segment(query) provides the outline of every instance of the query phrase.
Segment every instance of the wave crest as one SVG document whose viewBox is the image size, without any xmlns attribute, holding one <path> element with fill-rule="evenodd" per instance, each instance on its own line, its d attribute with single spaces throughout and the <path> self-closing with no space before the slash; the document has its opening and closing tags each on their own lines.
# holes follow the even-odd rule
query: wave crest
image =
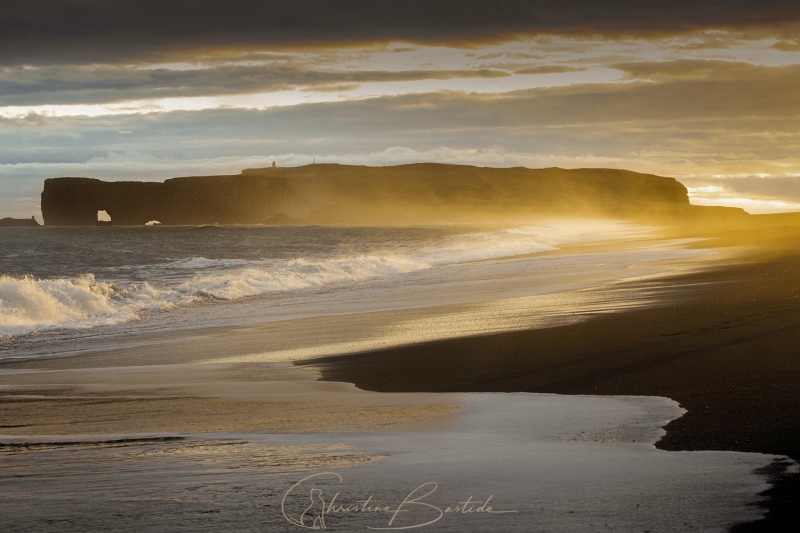
<svg viewBox="0 0 800 533">
<path fill-rule="evenodd" d="M 114 300 L 124 297 L 124 293 L 111 284 L 96 281 L 91 273 L 71 279 L 37 280 L 30 276 L 19 278 L 0 275 L 0 330 L 7 332 L 30 329 L 41 326 L 51 326 L 83 321 L 87 318 L 115 314 L 117 310 Z"/>
<path fill-rule="evenodd" d="M 22 277 L 0 276 L 0 334 L 18 334 L 51 327 L 83 328 L 106 324 L 113 324 L 134 320 L 145 310 L 167 310 L 203 299 L 230 300 L 273 292 L 364 280 L 427 268 L 427 264 L 401 256 L 364 256 L 318 261 L 296 259 L 281 265 L 260 265 L 207 271 L 171 286 L 155 287 L 149 283 L 132 283 L 125 286 L 96 280 L 92 273 L 69 279 L 40 280 L 29 276 Z M 220 267 L 215 261 L 195 257 L 192 263 Z"/>
<path fill-rule="evenodd" d="M 40 279 L 0 275 L 0 334 L 19 334 L 52 327 L 81 328 L 124 322 L 139 318 L 143 311 L 166 310 L 206 299 L 232 300 L 274 292 L 358 281 L 407 273 L 436 266 L 528 254 L 556 249 L 557 244 L 620 234 L 631 230 L 625 225 L 611 224 L 535 226 L 458 235 L 420 247 L 401 246 L 370 254 L 330 258 L 279 260 L 209 259 L 202 257 L 184 258 L 158 265 L 130 265 L 118 268 L 118 272 L 138 271 L 148 282 L 115 283 L 96 280 L 94 274 L 86 274 L 70 279 Z"/>
</svg>

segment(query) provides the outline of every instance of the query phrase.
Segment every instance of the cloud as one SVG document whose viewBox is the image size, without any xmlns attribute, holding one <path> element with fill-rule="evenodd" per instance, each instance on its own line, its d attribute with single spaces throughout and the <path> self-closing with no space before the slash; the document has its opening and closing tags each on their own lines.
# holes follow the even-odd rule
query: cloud
<svg viewBox="0 0 800 533">
<path fill-rule="evenodd" d="M 616 143 L 621 150 L 667 151 L 701 153 L 712 139 L 725 139 L 715 146 L 715 151 L 765 151 L 771 157 L 796 151 L 800 110 L 800 66 L 766 67 L 745 64 L 725 65 L 715 62 L 638 63 L 635 69 L 621 66 L 637 76 L 652 77 L 654 72 L 667 72 L 655 81 L 576 85 L 525 90 L 499 94 L 472 94 L 453 92 L 414 94 L 331 103 L 302 105 L 261 111 L 247 110 L 211 110 L 201 113 L 177 113 L 161 118 L 149 115 L 128 118 L 64 119 L 47 118 L 43 131 L 35 134 L 43 147 L 49 138 L 63 138 L 55 134 L 61 129 L 83 137 L 83 146 L 105 146 L 106 140 L 101 136 L 95 139 L 84 131 L 108 121 L 111 131 L 148 129 L 145 137 L 155 139 L 181 132 L 196 140 L 214 136 L 223 147 L 227 139 L 235 139 L 237 143 L 304 143 L 323 138 L 348 139 L 355 143 L 369 143 L 376 138 L 401 135 L 437 143 L 436 138 L 449 141 L 463 134 L 489 143 L 504 142 L 513 143 L 517 137 L 534 133 L 554 139 L 578 136 L 605 139 L 603 143 Z M 21 153 L 19 142 L 26 138 L 13 132 L 32 127 L 28 120 L 7 120 L 0 130 L 6 131 L 0 153 Z M 571 142 L 557 149 L 569 152 Z M 652 132 L 658 133 L 652 143 L 648 140 Z M 556 149 L 553 141 L 541 141 Z M 722 74 L 705 75 L 714 69 Z"/>
<path fill-rule="evenodd" d="M 520 74 L 524 75 L 531 74 L 547 74 L 571 72 L 586 70 L 586 68 L 582 68 L 556 65 L 540 65 L 538 66 L 530 67 L 517 70 L 514 71 L 515 74 Z"/>
<path fill-rule="evenodd" d="M 632 165 L 646 165 L 667 173 L 775 173 L 781 165 L 796 165 L 800 135 L 800 67 L 745 67 L 751 73 L 741 79 L 721 80 L 680 76 L 665 81 L 578 85 L 520 91 L 505 94 L 427 93 L 274 108 L 261 111 L 237 109 L 89 118 L 49 118 L 38 130 L 22 119 L 0 124 L 0 161 L 9 163 L 66 158 L 79 161 L 108 152 L 133 151 L 184 157 L 293 153 L 365 153 L 400 145 L 422 151 L 434 146 L 447 146 L 454 149 L 501 147 L 510 152 L 556 154 L 572 157 L 587 154 L 630 161 Z M 117 135 L 118 131 L 132 131 L 134 135 Z"/>
<path fill-rule="evenodd" d="M 800 51 L 800 39 L 795 39 L 793 40 L 780 40 L 772 45 L 772 48 L 782 51 L 787 52 L 795 52 Z"/>
<path fill-rule="evenodd" d="M 442 124 L 465 120 L 478 115 L 469 108 L 476 104 L 476 110 L 493 109 L 474 126 L 500 123 L 520 125 L 561 125 L 591 123 L 609 123 L 714 119 L 718 128 L 721 120 L 740 120 L 746 118 L 767 117 L 779 124 L 781 120 L 800 115 L 800 65 L 766 66 L 733 61 L 679 60 L 675 61 L 647 61 L 613 64 L 612 68 L 625 72 L 626 83 L 575 83 L 568 85 L 517 90 L 500 93 L 483 92 L 472 94 L 456 91 L 400 95 L 395 99 L 368 99 L 354 105 L 354 112 L 380 104 L 379 113 L 385 113 L 388 124 L 405 121 L 399 114 L 415 106 L 431 107 Z M 513 79 L 505 72 L 496 70 L 388 71 L 321 72 L 289 69 L 265 73 L 265 82 L 280 87 L 292 83 L 313 88 L 340 90 L 370 80 L 396 81 L 401 80 L 451 79 L 464 76 Z M 202 90 L 216 93 L 225 88 L 225 76 L 217 71 L 201 74 L 219 82 L 195 89 L 190 87 L 185 91 Z M 124 92 L 128 94 L 153 94 L 151 86 L 135 87 L 140 81 L 137 77 Z M 86 89 L 86 93 L 99 98 L 99 89 Z M 181 92 L 180 76 L 176 76 L 174 89 Z M 200 74 L 191 71 L 187 79 L 196 79 Z M 233 69 L 227 71 L 233 78 L 239 71 Z M 83 80 L 88 88 L 94 82 Z M 398 109 L 386 102 L 397 102 Z M 185 71 L 170 71 L 170 76 Z M 172 90 L 164 87 L 163 95 Z M 253 80 L 252 90 L 259 85 Z M 28 98 L 36 98 L 35 90 Z"/>
<path fill-rule="evenodd" d="M 3 64 L 89 64 L 188 56 L 221 50 L 307 48 L 396 41 L 474 46 L 478 43 L 512 39 L 519 36 L 552 35 L 652 36 L 715 28 L 743 28 L 784 25 L 800 21 L 800 7 L 795 0 L 732 0 L 722 3 L 716 0 L 619 0 L 608 2 L 573 0 L 567 3 L 542 0 L 299 0 L 292 1 L 208 0 L 197 2 L 190 0 L 109 2 L 105 0 L 29 0 L 25 2 L 4 2 L 0 7 L 0 46 Z"/>
<path fill-rule="evenodd" d="M 645 60 L 633 62 L 610 64 L 609 67 L 617 69 L 626 73 L 630 79 L 646 79 L 663 81 L 684 78 L 690 78 L 723 81 L 756 79 L 764 75 L 776 74 L 781 75 L 786 72 L 791 72 L 793 69 L 777 70 L 782 67 L 773 67 L 761 65 L 755 65 L 747 62 L 699 59 L 681 59 L 666 61 L 651 61 Z"/>
<path fill-rule="evenodd" d="M 47 124 L 47 116 L 31 111 L 23 116 L 12 118 L 8 118 L 0 116 L 0 129 L 4 126 L 9 126 L 13 128 L 32 128 L 39 129 Z"/>
<path fill-rule="evenodd" d="M 747 176 L 745 177 L 708 178 L 688 178 L 684 180 L 685 184 L 707 194 L 714 193 L 721 195 L 744 197 L 768 201 L 777 200 L 800 204 L 800 176 L 779 176 L 767 177 Z"/>
<path fill-rule="evenodd" d="M 223 65 L 206 68 L 178 69 L 155 68 L 151 69 L 105 66 L 92 67 L 62 66 L 33 68 L 29 67 L 7 67 L 0 70 L 0 105 L 9 106 L 56 104 L 95 104 L 154 98 L 209 96 L 290 90 L 299 87 L 332 90 L 348 85 L 352 88 L 367 82 L 394 82 L 467 78 L 498 78 L 511 76 L 505 71 L 494 69 L 428 69 L 384 71 L 376 70 L 353 70 L 313 69 L 283 65 L 261 65 L 257 66 Z"/>
<path fill-rule="evenodd" d="M 778 67 L 760 66 L 743 63 L 681 60 L 668 62 L 643 62 L 631 64 L 614 65 L 636 79 L 652 79 L 659 83 L 639 82 L 620 84 L 585 85 L 529 91 L 530 96 L 536 95 L 539 102 L 538 108 L 556 121 L 613 122 L 636 120 L 698 120 L 704 118 L 727 120 L 755 117 L 785 118 L 800 115 L 800 64 Z M 558 121 L 556 115 L 567 118 Z"/>
</svg>

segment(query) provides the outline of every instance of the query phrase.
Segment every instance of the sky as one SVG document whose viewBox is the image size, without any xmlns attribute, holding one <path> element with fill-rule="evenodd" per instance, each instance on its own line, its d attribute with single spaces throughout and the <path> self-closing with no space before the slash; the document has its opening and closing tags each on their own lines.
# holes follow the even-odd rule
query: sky
<svg viewBox="0 0 800 533">
<path fill-rule="evenodd" d="M 620 168 L 674 177 L 688 187 L 692 203 L 742 207 L 752 213 L 800 211 L 800 7 L 797 1 L 695 0 L 691 1 L 411 0 L 176 1 L 12 0 L 0 3 L 0 216 L 41 217 L 38 198 L 44 178 L 80 175 L 109 180 L 161 180 L 176 176 L 236 173 L 246 168 L 327 162 L 374 165 L 438 162 L 504 167 Z"/>
</svg>

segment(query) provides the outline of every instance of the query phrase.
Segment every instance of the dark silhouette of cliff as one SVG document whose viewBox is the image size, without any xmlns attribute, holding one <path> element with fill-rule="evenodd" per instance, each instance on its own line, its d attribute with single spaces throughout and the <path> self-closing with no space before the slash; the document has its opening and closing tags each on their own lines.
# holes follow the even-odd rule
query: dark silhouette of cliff
<svg viewBox="0 0 800 533">
<path fill-rule="evenodd" d="M 166 225 L 244 224 L 423 224 L 427 223 L 496 221 L 543 216 L 601 216 L 637 219 L 711 217 L 717 219 L 747 216 L 743 210 L 690 206 L 685 186 L 674 179 L 613 169 L 565 169 L 489 168 L 436 164 L 416 164 L 386 167 L 376 167 L 321 164 L 290 168 L 248 169 L 237 175 L 174 178 L 162 182 L 109 182 L 85 178 L 58 178 L 46 180 L 42 196 L 42 213 L 47 226 L 96 225 L 98 211 L 106 210 L 114 225 L 142 225 L 155 220 Z"/>
<path fill-rule="evenodd" d="M 39 227 L 40 225 L 33 216 L 29 219 L 16 219 L 7 217 L 7 218 L 0 219 L 0 227 Z"/>
</svg>

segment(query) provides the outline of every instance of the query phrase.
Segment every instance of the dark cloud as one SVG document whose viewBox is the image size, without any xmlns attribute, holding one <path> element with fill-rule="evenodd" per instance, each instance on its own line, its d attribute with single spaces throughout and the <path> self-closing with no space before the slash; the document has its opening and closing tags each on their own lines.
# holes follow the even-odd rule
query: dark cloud
<svg viewBox="0 0 800 533">
<path fill-rule="evenodd" d="M 13 0 L 0 3 L 0 61 L 4 65 L 111 62 L 180 57 L 209 50 L 272 48 L 356 44 L 399 40 L 418 43 L 452 43 L 466 45 L 524 35 L 550 34 L 573 35 L 657 35 L 713 28 L 739 28 L 779 25 L 800 21 L 800 4 L 795 0 L 620 0 L 601 2 L 594 0 L 575 0 L 564 2 L 545 0 L 304 0 L 281 1 L 223 0 L 126 0 Z"/>
<path fill-rule="evenodd" d="M 633 82 L 621 85 L 611 84 L 589 85 L 527 91 L 532 96 L 536 95 L 537 111 L 555 120 L 559 116 L 581 121 L 607 122 L 712 118 L 717 121 L 754 117 L 769 117 L 773 119 L 800 115 L 800 65 L 772 67 L 730 62 L 681 60 L 668 62 L 642 62 L 615 66 L 638 78 L 651 78 L 658 82 Z"/>
<path fill-rule="evenodd" d="M 781 76 L 793 72 L 793 66 L 788 69 L 755 65 L 745 62 L 713 60 L 685 59 L 667 61 L 642 61 L 612 64 L 608 67 L 624 71 L 630 78 L 641 79 L 647 79 L 663 81 L 681 78 L 690 78 L 712 80 L 737 80 L 757 79 L 766 76 L 770 77 L 776 75 Z"/>
<path fill-rule="evenodd" d="M 302 91 L 307 92 L 328 92 L 332 93 L 337 92 L 345 92 L 355 90 L 360 86 L 357 84 L 339 84 L 337 85 L 324 85 L 309 87 L 302 89 Z"/>
<path fill-rule="evenodd" d="M 772 48 L 782 51 L 787 52 L 795 52 L 800 51 L 800 37 L 795 39 L 784 39 L 780 40 L 772 45 Z"/>
<path fill-rule="evenodd" d="M 586 68 L 582 68 L 556 65 L 540 65 L 521 69 L 513 71 L 516 74 L 543 74 L 562 73 L 588 70 Z"/>
<path fill-rule="evenodd" d="M 362 83 L 464 78 L 489 78 L 508 77 L 509 73 L 495 69 L 383 71 L 308 70 L 296 66 L 217 66 L 210 68 L 185 70 L 157 69 L 139 69 L 120 67 L 102 67 L 89 69 L 73 66 L 55 66 L 34 68 L 12 67 L 0 68 L 0 105 L 91 104 L 154 98 L 225 95 L 275 91 L 299 87 L 317 87 L 323 90 L 341 90 L 344 85 L 353 88 Z"/>
<path fill-rule="evenodd" d="M 508 150 L 571 155 L 590 153 L 610 157 L 629 158 L 631 153 L 671 153 L 670 158 L 681 161 L 715 160 L 719 161 L 756 160 L 779 162 L 800 153 L 800 66 L 762 67 L 744 64 L 726 66 L 704 61 L 702 68 L 682 61 L 669 64 L 637 64 L 638 73 L 666 72 L 679 73 L 658 81 L 579 85 L 528 90 L 502 94 L 429 93 L 284 107 L 265 110 L 217 110 L 92 118 L 46 118 L 45 128 L 35 129 L 36 122 L 19 119 L 0 125 L 0 163 L 34 161 L 57 154 L 92 156 L 118 150 L 142 151 L 160 156 L 217 157 L 316 150 L 339 154 L 381 150 L 395 145 L 422 150 L 435 146 L 458 148 L 503 147 Z M 686 77 L 685 72 L 703 72 L 716 68 L 733 73 L 719 78 L 702 74 Z"/>
</svg>

